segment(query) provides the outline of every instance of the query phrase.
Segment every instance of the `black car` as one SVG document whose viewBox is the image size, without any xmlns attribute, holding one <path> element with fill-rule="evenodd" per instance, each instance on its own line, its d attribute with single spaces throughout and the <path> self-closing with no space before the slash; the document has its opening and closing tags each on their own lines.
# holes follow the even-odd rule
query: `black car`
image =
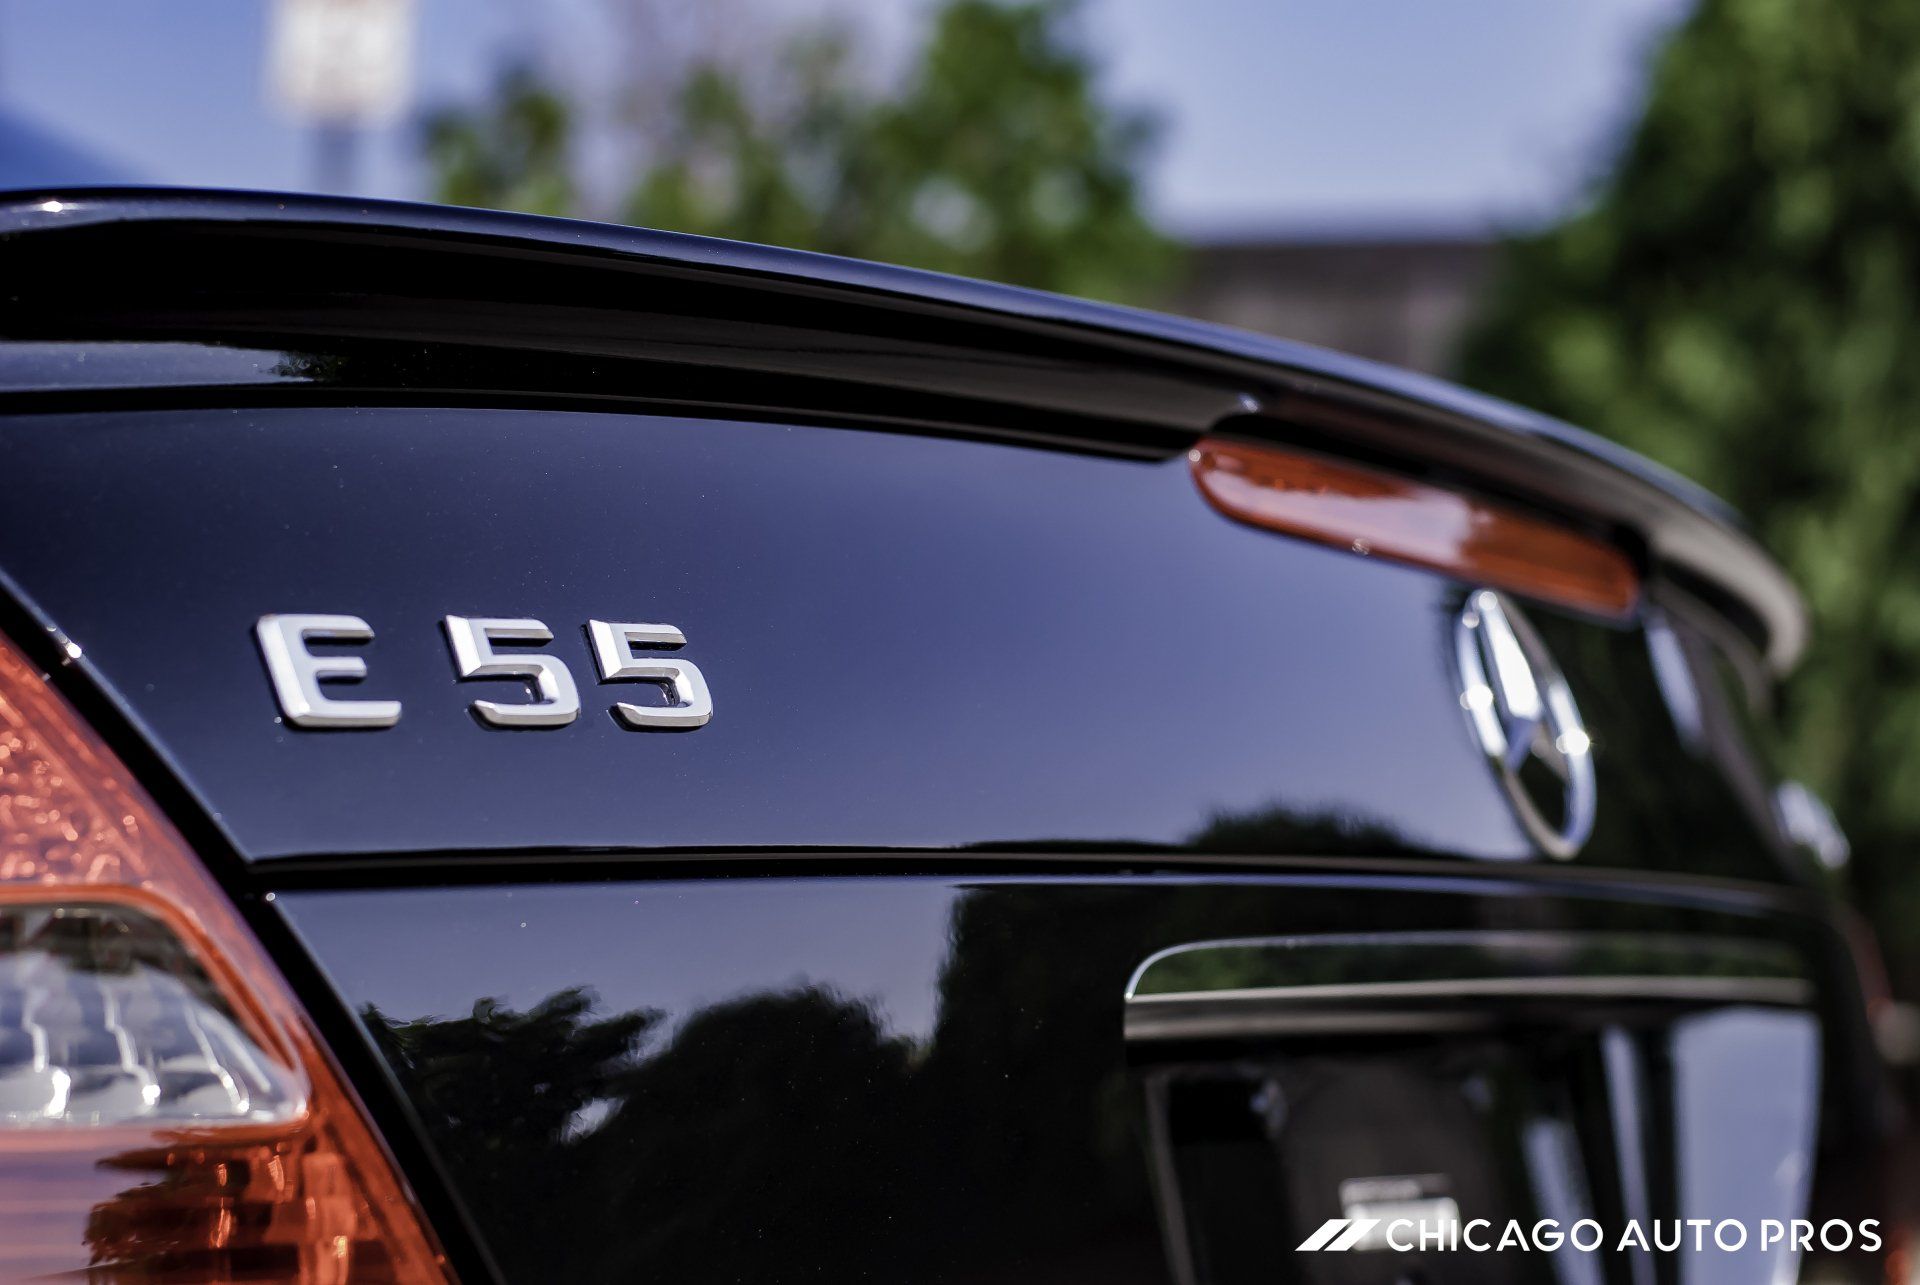
<svg viewBox="0 0 1920 1285">
<path fill-rule="evenodd" d="M 1602 440 L 1456 388 L 1273 339 L 976 282 L 694 237 L 429 207 L 178 190 L 15 194 L 0 209 L 0 1277 L 105 1281 L 1674 1282 L 1881 1278 L 1904 1261 L 1880 1182 L 1892 1114 L 1870 1037 L 1859 942 L 1819 857 L 1839 842 L 1802 793 L 1786 814 L 1755 743 L 1806 627 L 1793 585 L 1713 497 Z"/>
</svg>

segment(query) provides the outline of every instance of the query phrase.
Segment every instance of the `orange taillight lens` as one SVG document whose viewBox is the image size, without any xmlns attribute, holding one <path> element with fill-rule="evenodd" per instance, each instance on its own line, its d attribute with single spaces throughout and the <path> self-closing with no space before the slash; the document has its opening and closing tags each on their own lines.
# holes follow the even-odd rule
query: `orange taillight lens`
<svg viewBox="0 0 1920 1285">
<path fill-rule="evenodd" d="M 226 897 L 118 761 L 12 646 L 0 639 L 0 1281 L 59 1276 L 98 1282 L 224 1281 L 332 1283 L 447 1280 L 449 1273 L 419 1213 L 285 981 Z"/>
<path fill-rule="evenodd" d="M 1362 466 L 1270 446 L 1207 438 L 1188 453 L 1193 476 L 1205 498 L 1223 514 L 1254 526 L 1348 550 L 1403 562 L 1574 609 L 1615 617 L 1629 615 L 1638 599 L 1638 577 L 1627 555 L 1606 542 L 1492 502 Z"/>
</svg>

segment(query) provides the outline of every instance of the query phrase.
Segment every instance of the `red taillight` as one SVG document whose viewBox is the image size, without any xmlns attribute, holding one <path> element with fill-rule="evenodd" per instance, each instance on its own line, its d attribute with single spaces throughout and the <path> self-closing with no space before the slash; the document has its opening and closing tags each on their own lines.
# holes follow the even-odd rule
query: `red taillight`
<svg viewBox="0 0 1920 1285">
<path fill-rule="evenodd" d="M 1336 547 L 1440 571 L 1463 580 L 1612 618 L 1630 614 L 1638 598 L 1638 576 L 1625 553 L 1600 540 L 1488 501 L 1358 465 L 1269 446 L 1207 438 L 1188 454 L 1193 475 L 1203 495 L 1219 512 L 1250 525 Z"/>
<path fill-rule="evenodd" d="M 120 764 L 16 650 L 0 639 L 0 1280 L 59 1275 L 99 1282 L 219 1281 L 340 1283 L 445 1281 L 449 1275 L 423 1220 L 285 981 L 221 890 Z"/>
</svg>

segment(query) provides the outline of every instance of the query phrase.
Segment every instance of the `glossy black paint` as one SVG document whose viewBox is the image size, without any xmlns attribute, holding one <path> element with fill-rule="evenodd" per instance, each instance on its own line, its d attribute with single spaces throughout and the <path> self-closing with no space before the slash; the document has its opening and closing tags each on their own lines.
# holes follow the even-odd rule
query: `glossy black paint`
<svg viewBox="0 0 1920 1285">
<path fill-rule="evenodd" d="M 1176 453 L 1195 434 L 1235 417 L 1235 431 L 1377 456 L 1615 529 L 1642 543 L 1661 574 L 1689 584 L 1750 633 L 1778 668 L 1790 664 L 1804 642 L 1805 616 L 1794 588 L 1713 496 L 1607 441 L 1490 398 L 1364 361 L 1206 324 L 891 267 L 669 234 L 469 210 L 256 194 L 124 191 L 23 194 L 0 206 L 0 267 L 10 284 L 0 308 L 0 370 L 17 403 L 65 403 L 138 388 L 130 403 L 252 404 L 287 396 L 450 403 L 521 398 L 549 405 L 585 399 L 722 414 L 800 414 L 1140 453 Z"/>
<path fill-rule="evenodd" d="M 1466 1217 L 1545 1217 L 1513 1120 L 1455 1079 L 1465 1058 L 1574 1132 L 1594 1215 L 1619 1224 L 1624 1189 L 1600 1063 L 1578 1032 L 1431 1037 L 1128 1050 L 1122 1038 L 1121 999 L 1130 973 L 1154 951 L 1182 942 L 1272 934 L 1577 928 L 1715 934 L 1786 943 L 1807 953 L 1834 1012 L 1833 943 L 1818 922 L 1746 901 L 1678 900 L 1647 886 L 1576 897 L 1490 880 L 1319 878 L 847 878 L 819 877 L 282 893 L 275 902 L 365 1024 L 507 1280 L 1166 1280 L 1181 1242 L 1166 1239 L 1165 1161 L 1182 1169 L 1179 1191 L 1214 1223 L 1192 1225 L 1206 1281 L 1361 1280 L 1407 1260 L 1314 1260 L 1286 1252 L 1323 1218 L 1338 1215 L 1338 1181 L 1432 1161 L 1451 1174 Z M 1738 1104 L 1769 1083 L 1790 1096 L 1814 1091 L 1786 1065 L 1748 1065 L 1743 1092 L 1682 1100 L 1679 1133 L 1644 1145 L 1686 1148 L 1685 1169 L 1715 1174 L 1712 1210 L 1654 1182 L 1656 1217 L 1779 1210 L 1782 1155 L 1755 1164 Z M 1871 1157 L 1873 1081 L 1832 1031 L 1822 1052 L 1819 1171 L 1842 1183 Z M 1555 1279 L 1543 1258 L 1427 1259 L 1424 1279 Z M 1398 1087 L 1357 1121 L 1331 1087 L 1351 1077 Z M 1167 1143 L 1153 1141 L 1149 1084 L 1179 1072 Z M 1530 1048 L 1532 1088 L 1495 1069 Z M 1259 1098 L 1264 1083 L 1288 1084 L 1292 1115 Z M 1421 1131 L 1449 1130 L 1438 1162 Z M 1617 1258 L 1608 1279 L 1634 1279 Z M 1280 1130 L 1270 1152 L 1260 1120 Z"/>
<path fill-rule="evenodd" d="M 1180 459 L 1146 461 L 858 431 L 582 413 L 288 409 L 17 416 L 0 423 L 0 450 L 33 485 L 0 510 L 0 575 L 71 642 L 247 858 L 395 852 L 751 847 L 1146 847 L 1198 851 L 1432 853 L 1516 860 L 1529 850 L 1466 729 L 1448 638 L 1464 585 L 1239 527 L 1203 504 Z M 1764 878 L 1785 877 L 1764 820 L 1741 807 L 1712 763 L 1679 748 L 1634 632 L 1566 619 L 1553 631 L 1602 742 L 1602 826 L 1585 861 Z M 348 611 L 373 624 L 366 692 L 403 701 L 402 722 L 390 731 L 315 732 L 282 725 L 250 629 L 268 611 Z M 486 728 L 467 710 L 477 696 L 513 699 L 514 680 L 457 684 L 439 620 L 446 614 L 538 617 L 581 684 L 586 712 L 574 726 L 541 732 Z M 588 618 L 666 621 L 682 629 L 715 694 L 715 720 L 691 734 L 634 733 L 607 712 L 635 689 L 597 685 L 583 630 Z"/>
<path fill-rule="evenodd" d="M 1 624 L 46 665 L 181 823 L 277 955 L 372 1109 L 468 1282 L 565 1279 L 1157 1280 L 1189 1252 L 1222 1282 L 1306 1269 L 1281 1241 L 1332 1188 L 1274 1177 L 1301 1155 L 1450 1156 L 1475 1200 L 1526 1206 L 1511 1137 L 1457 1109 L 1470 1081 L 1559 1115 L 1605 1187 L 1619 1170 L 1588 1031 L 1501 1030 L 1474 1043 L 1142 1052 L 1122 1040 L 1120 989 L 1148 952 L 1180 941 L 1335 930 L 1600 928 L 1753 935 L 1792 946 L 1815 971 L 1822 1036 L 1816 1212 L 1872 1217 L 1884 1104 L 1849 958 L 1803 857 L 1782 848 L 1727 665 L 1760 697 L 1805 627 L 1790 585 L 1712 497 L 1600 440 L 1461 390 L 1278 341 L 1005 288 L 767 249 L 480 212 L 216 194 L 115 193 L 0 199 Z M 1611 624 L 1533 609 L 1595 735 L 1600 819 L 1571 867 L 1535 858 L 1467 732 L 1449 640 L 1465 584 L 1235 526 L 1195 493 L 1182 452 L 1206 431 L 1296 443 L 1499 496 L 1618 543 L 1647 574 L 1647 613 Z M 404 701 L 398 728 L 305 733 L 281 725 L 250 631 L 266 611 L 349 611 L 375 626 L 366 692 Z M 582 688 L 583 719 L 558 731 L 496 731 L 466 712 L 473 698 L 515 699 L 513 682 L 456 683 L 439 619 L 448 613 L 540 617 Z M 588 618 L 673 622 L 714 687 L 716 719 L 697 733 L 642 734 L 614 723 L 582 630 Z M 1276 1160 L 1253 1096 L 1356 1078 L 1451 1123 L 1335 1111 Z M 1731 1162 L 1718 1207 L 1761 1208 L 1763 1166 Z M 1668 619 L 1687 667 L 1655 674 L 1646 628 Z M 1186 1185 L 1180 1234 L 1152 1174 L 1169 1159 Z M 1500 1261 L 1478 1279 L 1525 1279 L 1540 1265 Z M 1678 1190 L 1671 1167 L 1651 1176 L 1664 1209 Z"/>
</svg>

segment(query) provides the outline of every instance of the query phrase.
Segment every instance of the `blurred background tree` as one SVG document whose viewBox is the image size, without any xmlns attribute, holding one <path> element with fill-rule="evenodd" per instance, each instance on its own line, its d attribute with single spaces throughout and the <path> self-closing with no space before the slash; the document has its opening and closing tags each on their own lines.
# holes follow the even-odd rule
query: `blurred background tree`
<svg viewBox="0 0 1920 1285">
<path fill-rule="evenodd" d="M 931 10 L 924 40 L 892 83 L 876 87 L 860 74 L 860 48 L 850 29 L 832 24 L 785 33 L 756 58 L 697 49 L 677 68 L 658 60 L 634 71 L 650 83 L 633 88 L 646 107 L 625 117 L 638 142 L 631 180 L 613 203 L 616 217 L 641 225 L 855 256 L 1109 299 L 1146 301 L 1161 295 L 1177 265 L 1177 248 L 1143 213 L 1139 175 L 1155 132 L 1148 115 L 1112 102 L 1101 92 L 1099 66 L 1075 34 L 1075 0 L 946 0 Z M 571 170 L 579 142 L 580 107 L 523 66 L 503 74 L 491 103 L 437 112 L 423 135 L 436 200 L 547 213 L 588 213 Z"/>
<path fill-rule="evenodd" d="M 1464 348 L 1465 381 L 1605 433 L 1695 478 L 1739 506 L 1807 592 L 1815 623 L 1812 651 L 1784 694 L 1782 766 L 1826 795 L 1855 840 L 1854 877 L 1911 994 L 1920 976 L 1920 574 L 1920 50 L 1920 8 L 1861 0 L 1704 0 L 1655 61 L 1644 114 L 1586 211 L 1513 247 L 1483 320 Z"/>
<path fill-rule="evenodd" d="M 433 159 L 435 199 L 451 204 L 497 208 L 552 215 L 566 214 L 576 206 L 577 194 L 570 172 L 569 138 L 571 114 L 566 103 L 529 70 L 515 67 L 501 75 L 494 102 L 477 109 L 445 109 L 429 115 L 424 126 L 425 147 Z"/>
</svg>

